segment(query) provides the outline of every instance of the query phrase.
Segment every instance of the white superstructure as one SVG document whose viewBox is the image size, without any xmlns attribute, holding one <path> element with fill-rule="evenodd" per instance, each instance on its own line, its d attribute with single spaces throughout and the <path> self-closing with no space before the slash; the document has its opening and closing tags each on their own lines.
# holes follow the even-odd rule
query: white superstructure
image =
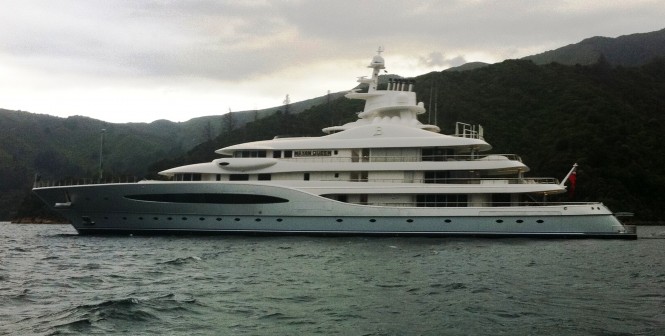
<svg viewBox="0 0 665 336">
<path fill-rule="evenodd" d="M 492 148 L 484 139 L 482 127 L 458 123 L 455 135 L 440 134 L 438 126 L 420 123 L 417 116 L 426 112 L 423 103 L 417 102 L 412 79 L 391 79 L 384 90 L 379 88 L 379 73 L 385 66 L 380 50 L 370 63 L 371 78 L 362 77 L 357 81 L 368 86 L 367 91 L 354 90 L 345 97 L 365 100 L 365 107 L 356 121 L 323 129 L 327 135 L 319 137 L 279 138 L 240 144 L 216 150 L 222 157 L 211 162 L 177 167 L 160 172 L 171 181 L 145 181 L 137 183 L 99 184 L 34 188 L 35 193 L 70 219 L 79 233 L 135 232 L 196 232 L 318 234 L 478 235 L 483 236 L 545 236 L 635 238 L 602 203 L 547 203 L 547 196 L 566 192 L 565 187 L 553 178 L 528 178 L 523 175 L 530 170 L 515 154 L 484 154 Z"/>
</svg>

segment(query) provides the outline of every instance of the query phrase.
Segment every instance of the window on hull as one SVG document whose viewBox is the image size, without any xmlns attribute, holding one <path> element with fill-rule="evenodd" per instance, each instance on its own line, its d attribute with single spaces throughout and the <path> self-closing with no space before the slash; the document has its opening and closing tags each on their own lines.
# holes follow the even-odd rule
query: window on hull
<svg viewBox="0 0 665 336">
<path fill-rule="evenodd" d="M 424 183 L 447 183 L 451 176 L 450 172 L 448 171 L 426 171 L 424 175 Z"/>
<path fill-rule="evenodd" d="M 492 206 L 506 206 L 511 205 L 511 194 L 502 194 L 498 193 L 496 194 L 492 194 Z"/>
<path fill-rule="evenodd" d="M 416 197 L 417 207 L 466 207 L 468 202 L 468 195 L 464 194 L 425 194 L 423 195 L 417 195 Z"/>
<path fill-rule="evenodd" d="M 265 195 L 237 194 L 197 193 L 180 193 L 178 194 L 151 194 L 129 195 L 124 197 L 128 199 L 142 201 L 166 203 L 182 203 L 205 204 L 260 204 L 283 203 L 289 202 L 288 200 L 283 198 Z"/>
<path fill-rule="evenodd" d="M 180 174 L 175 174 L 175 181 L 201 181 L 202 179 L 202 174 L 198 173 L 182 173 Z"/>
<path fill-rule="evenodd" d="M 444 161 L 450 156 L 454 155 L 454 150 L 449 148 L 422 148 L 422 161 Z"/>
<path fill-rule="evenodd" d="M 265 158 L 266 156 L 266 151 L 264 150 L 243 150 L 241 151 L 237 151 L 233 153 L 233 157 L 238 158 Z"/>
</svg>

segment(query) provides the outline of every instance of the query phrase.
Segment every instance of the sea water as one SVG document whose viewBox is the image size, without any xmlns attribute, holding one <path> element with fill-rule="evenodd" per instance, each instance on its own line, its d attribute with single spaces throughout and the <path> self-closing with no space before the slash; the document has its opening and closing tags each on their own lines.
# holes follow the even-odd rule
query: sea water
<svg viewBox="0 0 665 336">
<path fill-rule="evenodd" d="M 665 335 L 665 227 L 639 227 L 638 241 L 609 240 L 429 238 L 196 236 L 168 236 L 150 237 L 128 236 L 80 236 L 68 225 L 15 225 L 0 222 L 0 334 L 19 335 L 92 334 L 153 335 L 581 335 Z"/>
</svg>

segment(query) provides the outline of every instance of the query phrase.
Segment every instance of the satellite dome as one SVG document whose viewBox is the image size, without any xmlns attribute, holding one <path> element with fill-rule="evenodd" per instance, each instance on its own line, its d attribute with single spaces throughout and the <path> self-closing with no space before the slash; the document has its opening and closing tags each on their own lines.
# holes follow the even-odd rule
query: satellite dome
<svg viewBox="0 0 665 336">
<path fill-rule="evenodd" d="M 383 64 L 385 63 L 384 58 L 379 55 L 375 55 L 372 60 L 372 65 Z"/>
</svg>

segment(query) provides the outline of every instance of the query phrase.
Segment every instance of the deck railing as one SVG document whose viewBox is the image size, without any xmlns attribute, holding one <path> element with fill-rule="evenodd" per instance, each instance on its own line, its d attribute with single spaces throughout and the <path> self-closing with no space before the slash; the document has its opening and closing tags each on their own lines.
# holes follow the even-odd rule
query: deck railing
<svg viewBox="0 0 665 336">
<path fill-rule="evenodd" d="M 126 176 L 124 177 L 110 177 L 101 179 L 95 178 L 72 178 L 56 180 L 36 180 L 33 184 L 33 188 L 53 187 L 62 186 L 90 185 L 99 184 L 106 184 L 129 183 L 134 183 L 139 181 L 143 179 L 135 176 Z"/>
<path fill-rule="evenodd" d="M 427 208 L 448 207 L 462 207 L 485 208 L 508 207 L 514 207 L 518 206 L 523 207 L 548 206 L 563 206 L 586 205 L 592 205 L 594 206 L 599 204 L 599 202 L 554 202 L 546 201 L 538 202 L 534 201 L 526 202 L 482 202 L 476 203 L 462 202 L 415 202 L 345 202 L 351 204 L 377 206 L 402 207 L 423 207 Z"/>
<path fill-rule="evenodd" d="M 358 182 L 390 183 L 441 184 L 485 184 L 489 185 L 512 184 L 559 184 L 558 179 L 549 177 L 531 177 L 527 178 L 433 178 L 411 179 L 364 179 L 360 178 L 356 179 L 327 179 L 322 181 L 335 181 Z"/>
<path fill-rule="evenodd" d="M 512 184 L 560 184 L 556 178 L 542 177 L 536 177 L 534 178 L 440 178 L 418 179 L 364 179 L 360 178 L 356 179 L 333 179 L 311 180 L 312 184 L 318 181 L 325 182 L 383 183 L 397 183 L 420 184 L 485 184 L 489 185 Z M 144 180 L 137 177 L 116 177 L 103 179 L 85 178 L 35 181 L 32 188 L 86 185 L 105 184 L 134 183 Z M 213 182 L 222 183 L 226 181 L 181 181 L 184 182 L 199 182 L 206 183 Z"/>
<path fill-rule="evenodd" d="M 377 155 L 353 157 L 352 156 L 336 157 L 327 156 L 313 157 L 300 157 L 284 158 L 280 160 L 302 162 L 327 163 L 332 162 L 336 163 L 351 162 L 360 162 L 364 163 L 371 162 L 440 162 L 463 161 L 503 161 L 508 160 L 522 162 L 521 158 L 515 154 L 502 154 L 480 155 L 421 155 Z"/>
</svg>

